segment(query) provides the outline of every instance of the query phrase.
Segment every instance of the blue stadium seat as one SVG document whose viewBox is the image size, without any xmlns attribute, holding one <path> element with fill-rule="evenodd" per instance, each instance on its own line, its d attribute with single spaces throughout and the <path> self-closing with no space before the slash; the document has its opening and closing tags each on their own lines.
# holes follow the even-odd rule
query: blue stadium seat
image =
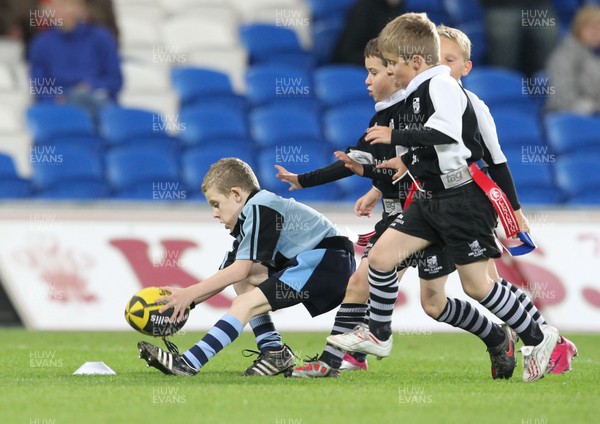
<svg viewBox="0 0 600 424">
<path fill-rule="evenodd" d="M 27 111 L 27 117 L 28 127 L 35 141 L 46 141 L 58 137 L 81 136 L 95 136 L 95 130 L 94 125 L 90 117 L 85 110 L 77 106 L 63 105 L 57 105 L 50 103 L 44 103 L 31 106 Z"/>
<path fill-rule="evenodd" d="M 250 67 L 246 74 L 246 95 L 250 103 L 255 107 L 273 103 L 282 104 L 296 104 L 304 108 L 309 108 L 316 111 L 320 108 L 318 100 L 314 97 L 311 74 L 301 69 L 273 64 L 265 64 Z"/>
<path fill-rule="evenodd" d="M 567 204 L 570 206 L 578 206 L 587 207 L 591 206 L 600 207 L 600 190 L 596 190 L 595 192 L 590 192 L 578 195 L 573 196 L 567 200 Z"/>
<path fill-rule="evenodd" d="M 281 196 L 287 198 L 292 198 L 299 202 L 305 203 L 320 202 L 335 202 L 341 198 L 341 193 L 339 187 L 335 184 L 326 184 L 319 186 L 311 187 L 306 189 L 291 191 L 291 192 L 287 189 L 278 189 L 276 193 Z"/>
<path fill-rule="evenodd" d="M 554 156 L 549 154 L 544 154 L 540 155 L 535 155 L 530 159 L 526 158 L 508 158 L 508 162 L 515 184 L 520 201 L 524 204 L 554 204 L 561 203 L 564 199 L 564 195 L 560 189 L 555 185 L 553 175 L 554 164 L 553 160 Z"/>
<path fill-rule="evenodd" d="M 568 32 L 570 26 L 573 18 L 577 9 L 582 6 L 585 0 L 553 0 L 552 3 L 559 22 L 559 26 L 562 34 Z M 587 3 L 592 3 L 594 0 L 588 0 Z"/>
<path fill-rule="evenodd" d="M 338 39 L 344 27 L 344 19 L 330 19 L 319 21 L 312 25 L 313 52 L 318 66 L 326 65 L 331 61 L 332 55 Z"/>
<path fill-rule="evenodd" d="M 404 9 L 408 12 L 426 12 L 429 19 L 437 25 L 443 24 L 448 25 L 452 25 L 453 23 L 451 16 L 444 3 L 444 0 L 406 0 L 404 3 Z"/>
<path fill-rule="evenodd" d="M 548 97 L 555 94 L 554 93 L 555 88 L 549 84 L 549 79 L 546 70 L 542 69 L 534 73 L 531 78 L 527 80 L 528 84 L 527 90 L 532 93 L 531 98 L 536 105 L 536 107 L 539 112 L 543 111 Z"/>
<path fill-rule="evenodd" d="M 342 195 L 341 200 L 348 202 L 354 202 L 372 188 L 373 184 L 372 180 L 368 178 L 361 177 L 357 175 L 354 175 L 343 179 L 336 182 L 338 187 L 342 190 Z"/>
<path fill-rule="evenodd" d="M 102 109 L 100 115 L 100 132 L 108 144 L 112 146 L 131 144 L 138 144 L 150 148 L 164 150 L 176 150 L 178 147 L 178 140 L 170 135 L 167 131 L 169 129 L 178 129 L 179 123 L 172 120 L 178 117 L 166 117 L 158 113 L 140 109 L 130 108 L 124 108 L 115 106 Z"/>
<path fill-rule="evenodd" d="M 245 115 L 224 107 L 214 107 L 210 108 L 196 107 L 192 109 L 187 109 L 180 114 L 181 128 L 180 137 L 183 143 L 190 145 L 205 143 L 212 143 L 217 139 L 230 138 L 247 139 L 249 135 Z"/>
<path fill-rule="evenodd" d="M 596 153 L 600 151 L 600 118 L 596 117 L 590 117 L 572 114 L 559 113 L 548 114 L 545 119 L 545 125 L 548 142 L 556 152 L 560 154 L 585 151 L 591 153 Z"/>
<path fill-rule="evenodd" d="M 30 196 L 31 192 L 31 185 L 29 181 L 18 176 L 13 159 L 8 155 L 0 153 L 0 199 L 4 199 L 25 198 Z"/>
<path fill-rule="evenodd" d="M 273 106 L 259 108 L 252 111 L 249 118 L 252 137 L 260 146 L 275 145 L 295 141 L 295 142 L 307 140 L 321 139 L 322 135 L 320 121 L 318 115 L 314 112 L 295 107 L 284 107 L 275 105 Z"/>
<path fill-rule="evenodd" d="M 600 152 L 593 154 L 588 154 L 579 152 L 569 155 L 559 155 L 556 161 L 556 171 L 557 183 L 567 194 L 569 203 L 578 198 L 582 200 L 594 198 L 591 193 L 600 193 L 600 169 L 598 165 L 600 162 Z"/>
<path fill-rule="evenodd" d="M 201 184 L 206 173 L 212 164 L 223 158 L 232 157 L 236 157 L 241 159 L 246 162 L 255 170 L 256 163 L 254 158 L 255 154 L 254 146 L 250 144 L 243 145 L 234 143 L 229 144 L 220 142 L 197 147 L 184 152 L 181 157 L 182 165 L 182 175 L 185 182 L 191 193 L 191 199 L 196 199 L 203 198 L 201 191 Z"/>
<path fill-rule="evenodd" d="M 38 151 L 31 156 L 32 170 L 32 181 L 36 191 L 35 196 L 45 198 L 57 198 L 66 199 L 70 198 L 87 199 L 93 199 L 106 196 L 109 190 L 105 182 L 101 156 L 86 149 L 75 146 L 50 152 Z"/>
<path fill-rule="evenodd" d="M 363 135 L 367 128 L 370 120 L 375 112 L 374 106 L 366 107 L 366 105 L 351 105 L 349 106 L 342 106 L 328 110 L 325 115 L 324 120 L 324 130 L 327 141 L 337 149 L 345 150 L 349 146 L 355 145 L 359 138 Z"/>
<path fill-rule="evenodd" d="M 489 67 L 480 67 L 471 72 L 467 77 L 463 78 L 463 83 L 465 88 L 473 92 L 487 104 L 493 115 L 501 107 L 521 113 L 527 114 L 536 113 L 538 107 L 527 94 L 527 87 L 525 75 L 517 71 L 509 70 L 501 68 Z"/>
<path fill-rule="evenodd" d="M 344 19 L 349 9 L 352 7 L 356 0 L 308 0 L 311 9 L 313 22 L 315 22 L 326 19 L 337 18 Z"/>
<path fill-rule="evenodd" d="M 448 12 L 452 19 L 452 25 L 456 25 L 456 26 L 467 23 L 478 22 L 482 23 L 484 16 L 483 9 L 477 0 L 444 0 L 444 9 Z"/>
<path fill-rule="evenodd" d="M 113 149 L 106 154 L 106 169 L 107 179 L 115 190 L 114 197 L 153 200 L 185 200 L 186 188 L 180 179 L 177 158 L 174 154 L 170 154 L 166 151 L 158 151 L 135 145 L 131 145 Z"/>
<path fill-rule="evenodd" d="M 95 200 L 107 198 L 110 193 L 110 187 L 103 181 L 88 181 L 84 182 L 80 181 L 72 181 L 68 182 L 63 182 L 39 191 L 35 192 L 35 198 L 58 200 Z"/>
<path fill-rule="evenodd" d="M 366 71 L 358 66 L 350 65 L 331 65 L 319 68 L 314 72 L 315 86 L 315 90 L 318 98 L 328 107 L 332 107 L 342 105 L 346 105 L 351 102 L 361 102 L 366 103 L 371 101 L 368 96 L 365 84 L 365 80 L 367 76 Z"/>
<path fill-rule="evenodd" d="M 214 70 L 195 67 L 177 67 L 172 69 L 171 74 L 171 81 L 173 86 L 179 97 L 181 108 L 205 104 L 215 101 L 228 102 L 229 107 L 235 107 L 246 108 L 246 102 L 244 98 L 236 94 L 233 90 L 231 82 L 227 74 Z"/>
<path fill-rule="evenodd" d="M 97 136 L 58 136 L 54 138 L 42 140 L 34 140 L 34 152 L 36 149 L 40 151 L 55 149 L 59 152 L 65 149 L 78 148 L 85 149 L 93 153 L 99 153 L 103 150 L 104 144 L 104 140 Z"/>
<path fill-rule="evenodd" d="M 240 38 L 241 42 L 249 53 L 250 63 L 255 64 L 266 62 L 270 57 L 282 54 L 294 54 L 310 62 L 312 60 L 310 53 L 304 51 L 294 30 L 284 27 L 272 24 L 260 23 L 249 23 L 241 26 L 239 30 Z M 303 59 L 297 59 L 301 63 Z"/>
<path fill-rule="evenodd" d="M 257 64 L 281 66 L 287 66 L 303 70 L 311 73 L 316 65 L 316 58 L 312 53 L 300 52 L 282 52 L 272 54 L 266 57 Z"/>
<path fill-rule="evenodd" d="M 467 35 L 471 42 L 471 61 L 478 69 L 484 62 L 488 47 L 487 44 L 487 40 L 486 29 L 483 21 L 471 21 L 473 22 L 462 23 L 456 27 Z"/>
<path fill-rule="evenodd" d="M 8 179 L 0 178 L 0 199 L 21 199 L 30 197 L 31 193 L 31 184 L 28 180 L 22 179 Z"/>
<path fill-rule="evenodd" d="M 556 205 L 561 205 L 564 201 L 564 195 L 558 187 L 527 187 L 525 188 L 518 188 L 518 192 L 519 200 L 522 205 L 528 206 L 537 205 L 541 206 Z"/>
<path fill-rule="evenodd" d="M 534 116 L 520 114 L 516 112 L 509 111 L 505 112 L 495 113 L 493 117 L 495 122 L 499 141 L 502 148 L 524 147 L 527 152 L 526 146 L 544 146 L 544 140 L 540 123 Z"/>
<path fill-rule="evenodd" d="M 18 176 L 14 162 L 11 156 L 0 152 L 0 178 L 14 178 Z"/>
<path fill-rule="evenodd" d="M 273 146 L 265 147 L 259 151 L 257 161 L 257 175 L 262 186 L 271 191 L 281 194 L 287 192 L 289 185 L 279 180 L 276 176 L 277 172 L 273 165 L 279 165 L 291 172 L 299 174 L 314 170 L 329 165 L 333 158 L 327 150 L 323 148 L 325 142 L 312 141 L 314 142 L 289 143 Z M 333 190 L 339 193 L 337 188 Z"/>
<path fill-rule="evenodd" d="M 200 108 L 208 109 L 217 108 L 224 108 L 228 109 L 233 113 L 240 113 L 245 114 L 248 112 L 249 106 L 248 102 L 246 98 L 238 95 L 232 96 L 226 95 L 228 96 L 223 96 L 200 98 L 186 105 L 181 104 L 179 110 L 180 113 L 185 113 L 189 110 L 194 110 Z"/>
</svg>

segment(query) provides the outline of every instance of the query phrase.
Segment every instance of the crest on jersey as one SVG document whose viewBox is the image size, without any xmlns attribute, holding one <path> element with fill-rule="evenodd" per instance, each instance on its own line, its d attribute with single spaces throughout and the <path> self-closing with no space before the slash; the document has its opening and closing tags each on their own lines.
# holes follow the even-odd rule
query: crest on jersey
<svg viewBox="0 0 600 424">
<path fill-rule="evenodd" d="M 416 113 L 420 113 L 420 99 L 419 97 L 415 97 L 413 100 L 412 104 L 413 108 L 413 112 Z"/>
</svg>

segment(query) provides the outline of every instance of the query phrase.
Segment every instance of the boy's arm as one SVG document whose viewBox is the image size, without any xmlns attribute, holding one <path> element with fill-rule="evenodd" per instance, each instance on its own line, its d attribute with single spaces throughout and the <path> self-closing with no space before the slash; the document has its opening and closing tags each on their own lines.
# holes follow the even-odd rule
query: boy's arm
<svg viewBox="0 0 600 424">
<path fill-rule="evenodd" d="M 353 171 L 347 168 L 343 161 L 337 161 L 325 167 L 309 172 L 297 176 L 299 186 L 306 188 L 324 184 L 336 181 L 353 175 Z M 374 159 L 371 150 L 370 144 L 365 141 L 365 135 L 363 134 L 355 146 L 351 146 L 346 149 L 345 153 L 356 162 L 366 165 L 374 163 Z M 376 125 L 377 121 L 376 115 L 369 121 L 369 127 Z"/>
<path fill-rule="evenodd" d="M 365 161 L 364 158 L 360 157 L 360 152 L 354 152 L 346 153 L 339 151 L 334 152 L 334 156 L 340 160 L 344 164 L 345 168 L 350 170 L 354 174 L 373 180 L 375 186 L 383 183 L 387 183 L 391 184 L 393 181 L 392 175 L 395 173 L 389 169 L 380 169 L 375 162 L 374 157 L 371 153 L 367 153 L 368 156 Z"/>
<path fill-rule="evenodd" d="M 325 184 L 339 180 L 353 175 L 353 172 L 345 167 L 343 161 L 337 161 L 327 166 L 313 171 L 312 171 L 298 175 L 298 182 L 301 187 L 306 188 Z"/>
<path fill-rule="evenodd" d="M 513 179 L 504 154 L 502 150 L 499 142 L 495 123 L 487 105 L 472 92 L 466 91 L 472 103 L 477 119 L 479 129 L 483 143 L 483 160 L 488 166 L 488 172 L 491 178 L 506 195 L 514 211 L 520 211 L 520 205 Z"/>
<path fill-rule="evenodd" d="M 366 139 L 372 143 L 385 143 L 407 147 L 429 146 L 458 143 L 462 138 L 462 115 L 464 108 L 462 97 L 466 102 L 466 97 L 456 81 L 450 79 L 433 77 L 430 82 L 429 89 L 429 95 L 434 107 L 435 111 L 428 119 L 421 128 L 416 129 L 411 125 L 406 128 L 401 128 L 393 130 L 390 137 L 377 137 L 370 129 Z"/>
<path fill-rule="evenodd" d="M 171 292 L 171 295 L 157 299 L 157 303 L 161 303 L 165 305 L 158 311 L 161 313 L 173 306 L 174 310 L 170 318 L 171 321 L 175 320 L 179 321 L 183 319 L 186 308 L 193 302 L 197 304 L 203 302 L 221 291 L 228 286 L 237 282 L 247 277 L 254 261 L 246 260 L 236 260 L 234 263 L 225 268 L 218 271 L 207 279 L 184 289 L 175 289 L 171 287 L 161 287 Z"/>
<path fill-rule="evenodd" d="M 491 178 L 506 195 L 514 211 L 521 209 L 513 178 L 507 163 L 504 162 L 499 164 L 493 164 L 488 166 L 488 172 Z"/>
<path fill-rule="evenodd" d="M 366 216 L 370 218 L 373 210 L 381 198 L 382 194 L 380 190 L 373 186 L 369 191 L 362 196 L 355 202 L 354 211 L 357 216 Z"/>
</svg>

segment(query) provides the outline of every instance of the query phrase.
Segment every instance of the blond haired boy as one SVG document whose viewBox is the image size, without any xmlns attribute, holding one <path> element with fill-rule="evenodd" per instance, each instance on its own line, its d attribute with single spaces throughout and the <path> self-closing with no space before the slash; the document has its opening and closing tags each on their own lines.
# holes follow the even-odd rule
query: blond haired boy
<svg viewBox="0 0 600 424">
<path fill-rule="evenodd" d="M 261 190 L 255 175 L 249 165 L 237 158 L 224 158 L 212 165 L 204 178 L 202 189 L 212 210 L 213 217 L 223 224 L 235 239 L 233 247 L 221 269 L 204 281 L 183 289 L 164 287 L 173 294 L 157 300 L 165 305 L 160 311 L 175 308 L 171 319 L 181 319 L 188 305 L 202 303 L 228 286 L 243 281 L 253 284 L 248 278 L 254 265 L 260 262 L 269 268 L 269 276 L 235 298 L 229 310 L 201 340 L 180 356 L 143 341 L 137 343 L 141 358 L 165 374 L 193 376 L 217 353 L 236 339 L 251 318 L 302 303 L 313 317 L 336 308 L 343 299 L 347 283 L 355 268 L 353 245 L 330 221 L 317 211 L 292 199 L 286 199 L 265 190 Z M 254 375 L 290 373 L 294 363 L 291 351 L 286 346 L 255 366 Z"/>
<path fill-rule="evenodd" d="M 547 369 L 551 354 L 559 339 L 558 331 L 552 327 L 535 323 L 511 290 L 488 277 L 488 260 L 501 256 L 493 235 L 497 216 L 485 193 L 474 182 L 469 167 L 483 157 L 482 143 L 473 106 L 459 84 L 451 77 L 448 67 L 438 64 L 440 56 L 440 40 L 435 25 L 423 14 L 409 13 L 400 16 L 386 26 L 379 37 L 379 46 L 388 63 L 388 68 L 406 88 L 406 98 L 398 129 L 392 133 L 376 128 L 369 129 L 367 140 L 373 143 L 385 143 L 407 147 L 409 152 L 380 166 L 390 166 L 398 170 L 397 176 L 407 173 L 420 181 L 421 189 L 431 195 L 417 197 L 411 207 L 398 216 L 373 247 L 369 255 L 369 278 L 371 304 L 376 303 L 376 311 L 371 307 L 369 326 L 350 333 L 327 337 L 328 342 L 342 350 L 372 353 L 381 356 L 389 355 L 392 345 L 391 317 L 397 292 L 398 283 L 395 267 L 401 261 L 435 243 L 445 246 L 450 257 L 456 265 L 464 291 L 516 331 L 527 346 L 524 350 L 525 365 L 523 380 L 527 382 L 539 380 Z M 515 355 L 510 346 L 506 356 Z"/>
</svg>

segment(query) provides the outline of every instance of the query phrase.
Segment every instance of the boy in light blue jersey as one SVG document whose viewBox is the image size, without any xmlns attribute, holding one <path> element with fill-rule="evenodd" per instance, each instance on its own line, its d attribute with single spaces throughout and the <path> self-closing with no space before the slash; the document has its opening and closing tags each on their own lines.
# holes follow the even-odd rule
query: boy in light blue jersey
<svg viewBox="0 0 600 424">
<path fill-rule="evenodd" d="M 229 310 L 201 340 L 181 355 L 169 352 L 144 341 L 138 343 L 141 359 L 166 374 L 193 376 L 215 355 L 239 336 L 244 326 L 254 317 L 302 303 L 313 317 L 334 309 L 343 301 L 348 279 L 355 270 L 354 248 L 349 239 L 341 234 L 331 222 L 317 211 L 292 199 L 285 199 L 265 190 L 261 190 L 253 170 L 244 162 L 235 158 L 225 158 L 212 165 L 202 184 L 202 190 L 212 208 L 213 216 L 225 225 L 235 239 L 232 252 L 228 254 L 221 269 L 204 281 L 184 289 L 165 287 L 172 295 L 157 299 L 164 304 L 161 312 L 173 307 L 174 311 L 171 319 L 182 319 L 186 308 L 193 303 L 198 304 L 218 293 L 228 286 L 242 281 L 246 284 L 254 284 L 251 277 L 256 264 L 262 264 L 268 268 L 268 277 L 256 285 L 239 291 Z M 271 375 L 291 372 L 294 365 L 293 355 L 287 345 L 245 372 L 250 375 Z"/>
</svg>

